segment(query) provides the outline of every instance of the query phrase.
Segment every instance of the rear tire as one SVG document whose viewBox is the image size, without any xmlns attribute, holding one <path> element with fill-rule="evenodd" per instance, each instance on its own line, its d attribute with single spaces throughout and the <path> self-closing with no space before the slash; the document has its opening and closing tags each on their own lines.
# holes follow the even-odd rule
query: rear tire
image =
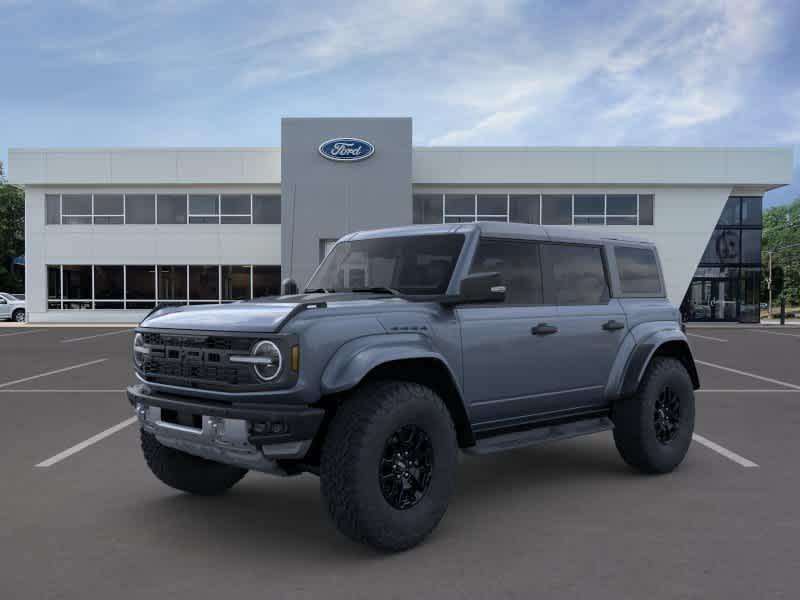
<svg viewBox="0 0 800 600">
<path fill-rule="evenodd" d="M 185 453 L 161 444 L 153 434 L 141 430 L 141 445 L 144 456 L 149 468 L 158 479 L 167 485 L 181 491 L 197 495 L 209 496 L 222 494 L 245 476 L 248 470 L 212 461 Z"/>
<path fill-rule="evenodd" d="M 691 443 L 695 417 L 694 394 L 691 379 L 684 365 L 678 360 L 666 357 L 655 357 L 650 362 L 635 395 L 618 401 L 614 407 L 612 415 L 615 424 L 614 435 L 615 444 L 622 458 L 631 466 L 645 473 L 669 473 L 682 462 Z"/>
<path fill-rule="evenodd" d="M 18 309 L 13 312 L 12 317 L 12 321 L 22 323 L 20 322 L 25 322 L 25 310 L 23 309 Z"/>
<path fill-rule="evenodd" d="M 368 544 L 381 551 L 401 551 L 417 545 L 429 535 L 445 514 L 452 490 L 457 459 L 457 441 L 452 419 L 442 400 L 431 389 L 415 383 L 384 381 L 367 384 L 354 390 L 338 409 L 331 423 L 322 447 L 320 471 L 321 492 L 331 518 L 342 533 L 354 540 Z"/>
</svg>

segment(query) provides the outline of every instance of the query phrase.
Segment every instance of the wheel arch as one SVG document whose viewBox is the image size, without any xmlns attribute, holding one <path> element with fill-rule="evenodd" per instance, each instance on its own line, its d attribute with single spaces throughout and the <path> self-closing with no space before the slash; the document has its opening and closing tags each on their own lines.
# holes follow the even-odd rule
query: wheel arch
<svg viewBox="0 0 800 600">
<path fill-rule="evenodd" d="M 414 382 L 430 387 L 442 399 L 453 421 L 460 446 L 467 447 L 475 444 L 475 438 L 457 380 L 443 356 L 431 348 L 428 339 L 415 334 L 400 334 L 391 336 L 368 336 L 345 345 L 330 361 L 323 373 L 321 405 L 334 411 L 344 393 L 369 381 L 393 379 Z"/>
<path fill-rule="evenodd" d="M 669 332 L 665 333 L 656 333 L 646 340 L 637 344 L 629 357 L 623 377 L 620 392 L 621 397 L 634 395 L 637 390 L 647 368 L 654 357 L 669 357 L 679 360 L 685 367 L 690 377 L 694 389 L 698 389 L 700 385 L 699 377 L 693 356 L 687 340 L 681 332 Z"/>
</svg>

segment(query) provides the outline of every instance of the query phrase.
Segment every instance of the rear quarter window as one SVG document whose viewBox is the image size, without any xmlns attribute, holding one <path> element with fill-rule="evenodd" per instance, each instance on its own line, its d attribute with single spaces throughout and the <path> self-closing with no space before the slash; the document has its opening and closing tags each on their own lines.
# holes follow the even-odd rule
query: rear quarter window
<svg viewBox="0 0 800 600">
<path fill-rule="evenodd" d="M 601 247 L 557 243 L 541 245 L 546 304 L 567 305 L 602 305 L 608 303 L 610 296 L 602 255 Z"/>
<path fill-rule="evenodd" d="M 615 247 L 615 257 L 620 280 L 621 290 L 623 294 L 663 296 L 663 292 L 656 255 L 652 249 L 646 248 L 622 247 Z"/>
</svg>

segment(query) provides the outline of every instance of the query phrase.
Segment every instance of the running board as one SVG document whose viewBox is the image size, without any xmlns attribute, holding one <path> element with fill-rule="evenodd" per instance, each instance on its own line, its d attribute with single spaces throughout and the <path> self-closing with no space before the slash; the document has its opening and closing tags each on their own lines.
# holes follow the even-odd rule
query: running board
<svg viewBox="0 0 800 600">
<path fill-rule="evenodd" d="M 551 425 L 547 425 L 515 432 L 503 434 L 478 440 L 477 445 L 464 449 L 466 453 L 479 455 L 520 448 L 546 442 L 555 441 L 605 431 L 613 428 L 613 424 L 609 417 L 599 417 Z"/>
</svg>

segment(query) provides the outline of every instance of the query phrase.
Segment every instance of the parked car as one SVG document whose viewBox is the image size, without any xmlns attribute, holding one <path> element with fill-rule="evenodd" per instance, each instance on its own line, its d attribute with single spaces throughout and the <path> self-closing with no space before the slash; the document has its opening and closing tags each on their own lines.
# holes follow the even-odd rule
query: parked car
<svg viewBox="0 0 800 600">
<path fill-rule="evenodd" d="M 24 300 L 20 300 L 12 294 L 0 292 L 0 319 L 9 319 L 18 322 L 25 322 L 26 318 L 26 304 Z"/>
<path fill-rule="evenodd" d="M 223 493 L 252 470 L 282 475 L 310 472 L 319 475 L 324 505 L 342 533 L 382 550 L 399 551 L 420 543 L 436 526 L 447 510 L 459 450 L 483 454 L 609 430 L 624 461 L 643 473 L 668 473 L 682 462 L 692 440 L 698 375 L 677 309 L 668 302 L 654 245 L 549 227 L 501 223 L 472 223 L 410 227 L 350 234 L 337 243 L 318 268 L 303 293 L 228 305 L 167 307 L 154 310 L 138 325 L 132 346 L 137 383 L 127 390 L 139 419 L 144 459 L 157 478 L 176 489 L 202 495 Z"/>
<path fill-rule="evenodd" d="M 763 302 L 761 303 L 760 304 L 760 308 L 761 310 L 765 310 L 769 308 L 769 307 L 768 303 L 764 302 Z"/>
</svg>

